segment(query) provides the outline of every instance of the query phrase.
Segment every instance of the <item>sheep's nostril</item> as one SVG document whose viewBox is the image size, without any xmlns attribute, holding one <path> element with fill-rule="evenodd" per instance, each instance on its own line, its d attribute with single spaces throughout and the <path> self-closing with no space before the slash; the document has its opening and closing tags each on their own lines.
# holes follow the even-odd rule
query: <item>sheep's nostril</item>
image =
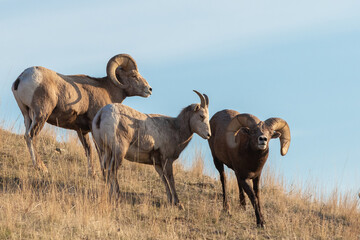
<svg viewBox="0 0 360 240">
<path fill-rule="evenodd" d="M 259 137 L 259 140 L 262 141 L 267 141 L 267 138 L 265 137 Z"/>
<path fill-rule="evenodd" d="M 207 136 L 209 139 L 211 136 L 211 134 L 208 133 Z"/>
<path fill-rule="evenodd" d="M 152 92 L 152 88 L 149 88 L 149 91 Z"/>
</svg>

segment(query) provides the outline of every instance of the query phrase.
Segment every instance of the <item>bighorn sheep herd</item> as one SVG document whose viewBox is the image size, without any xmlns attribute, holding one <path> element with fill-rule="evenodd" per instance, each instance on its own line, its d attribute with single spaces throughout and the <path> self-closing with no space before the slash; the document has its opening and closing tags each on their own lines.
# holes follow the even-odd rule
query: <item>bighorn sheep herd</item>
<svg viewBox="0 0 360 240">
<path fill-rule="evenodd" d="M 279 118 L 270 118 L 265 121 L 261 121 L 256 117 L 250 114 L 241 114 L 232 110 L 225 110 L 217 112 L 209 122 L 209 99 L 206 94 L 201 94 L 194 90 L 200 99 L 201 104 L 192 104 L 184 108 L 176 118 L 155 114 L 144 114 L 120 103 L 127 97 L 132 96 L 149 97 L 153 90 L 139 72 L 135 60 L 127 54 L 119 54 L 110 59 L 106 67 L 107 76 L 102 78 L 95 78 L 84 75 L 63 75 L 42 67 L 32 67 L 24 70 L 12 85 L 12 90 L 24 118 L 25 128 L 25 138 L 34 167 L 47 172 L 47 168 L 37 155 L 34 145 L 36 138 L 46 122 L 56 126 L 76 131 L 87 155 L 89 173 L 94 174 L 91 145 L 89 135 L 91 131 L 96 146 L 104 179 L 110 186 L 110 196 L 114 195 L 119 196 L 119 186 L 117 178 L 117 172 L 124 159 L 135 162 L 153 165 L 164 183 L 169 203 L 182 207 L 175 189 L 175 183 L 173 173 L 173 163 L 190 142 L 194 132 L 208 141 L 215 165 L 220 174 L 223 193 L 223 210 L 230 212 L 226 189 L 226 178 L 224 170 L 224 164 L 235 172 L 239 189 L 240 205 L 245 209 L 246 204 L 244 192 L 248 195 L 255 211 L 257 225 L 263 227 L 265 222 L 261 212 L 259 188 L 261 172 L 269 154 L 269 139 L 274 138 L 280 138 L 282 156 L 287 153 L 290 143 L 290 129 L 286 121 Z"/>
<path fill-rule="evenodd" d="M 89 173 L 93 174 L 93 170 L 91 154 L 91 142 L 88 134 L 91 130 L 91 123 L 95 115 L 100 108 L 110 103 L 121 103 L 127 96 L 138 96 L 147 97 L 151 94 L 152 90 L 148 83 L 139 73 L 135 60 L 130 56 L 126 54 L 120 54 L 111 58 L 108 62 L 106 70 L 108 76 L 101 78 L 95 78 L 84 75 L 63 75 L 42 67 L 31 67 L 23 71 L 12 85 L 12 90 L 19 107 L 24 117 L 25 127 L 25 138 L 33 163 L 34 167 L 47 172 L 47 168 L 37 155 L 33 145 L 37 136 L 46 122 L 56 126 L 76 131 L 83 146 L 88 160 Z"/>
</svg>

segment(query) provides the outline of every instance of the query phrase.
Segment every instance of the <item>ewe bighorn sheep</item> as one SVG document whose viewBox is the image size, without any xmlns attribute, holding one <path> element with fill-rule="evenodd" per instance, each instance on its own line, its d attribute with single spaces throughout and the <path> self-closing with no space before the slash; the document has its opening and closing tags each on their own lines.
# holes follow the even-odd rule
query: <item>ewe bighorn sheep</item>
<svg viewBox="0 0 360 240">
<path fill-rule="evenodd" d="M 33 142 L 43 127 L 46 122 L 56 126 L 77 131 L 78 136 L 84 148 L 88 161 L 89 172 L 94 175 L 91 157 L 92 153 L 90 139 L 88 134 L 91 130 L 91 122 L 98 110 L 109 103 L 116 102 L 121 103 L 127 96 L 138 96 L 147 97 L 151 95 L 152 89 L 144 78 L 140 75 L 135 61 L 130 55 L 124 54 L 120 54 L 111 58 L 108 63 L 106 68 L 107 76 L 102 78 L 95 78 L 84 75 L 63 75 L 42 67 L 31 67 L 23 71 L 13 84 L 12 89 L 13 93 L 23 115 L 26 129 L 24 136 L 33 162 L 34 167 L 47 172 L 47 168 L 37 155 Z"/>
<path fill-rule="evenodd" d="M 244 191 L 246 192 L 254 208 L 258 226 L 263 227 L 265 222 L 261 212 L 259 189 L 260 178 L 262 169 L 268 157 L 269 151 L 269 139 L 280 137 L 281 147 L 281 155 L 285 156 L 289 147 L 291 138 L 290 134 L 290 130 L 287 122 L 279 118 L 270 118 L 265 121 L 261 121 L 256 117 L 250 114 L 241 114 L 232 110 L 224 110 L 218 112 L 211 118 L 210 123 L 212 132 L 212 136 L 208 141 L 215 165 L 220 174 L 223 192 L 223 207 L 225 211 L 229 212 L 229 207 L 226 192 L 226 177 L 224 171 L 224 164 L 235 171 L 238 183 L 240 200 L 241 206 L 245 209 L 246 202 L 245 201 Z M 250 181 L 252 179 L 252 189 Z"/>
<path fill-rule="evenodd" d="M 104 107 L 98 112 L 93 121 L 92 130 L 93 136 L 97 144 L 99 156 L 104 177 L 110 186 L 110 196 L 114 193 L 119 194 L 119 187 L 117 179 L 117 171 L 124 158 L 130 161 L 153 165 L 160 176 L 165 185 L 168 201 L 172 204 L 182 207 L 177 196 L 173 174 L 173 163 L 179 156 L 191 140 L 194 132 L 206 140 L 211 136 L 209 121 L 208 105 L 209 103 L 208 97 L 194 90 L 200 98 L 202 104 L 192 104 L 182 110 L 180 114 L 175 118 L 170 117 L 157 114 L 144 114 L 122 104 L 110 104 Z"/>
</svg>

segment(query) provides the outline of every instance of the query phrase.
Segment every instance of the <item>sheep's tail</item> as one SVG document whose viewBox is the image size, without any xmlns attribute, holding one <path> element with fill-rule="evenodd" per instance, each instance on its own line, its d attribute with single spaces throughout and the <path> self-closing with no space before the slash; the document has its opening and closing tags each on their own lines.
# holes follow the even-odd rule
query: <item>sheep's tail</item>
<svg viewBox="0 0 360 240">
<path fill-rule="evenodd" d="M 23 71 L 14 82 L 15 83 L 13 83 L 11 88 L 14 93 L 16 92 L 14 91 L 17 91 L 21 80 L 22 76 L 27 69 Z"/>
<path fill-rule="evenodd" d="M 99 156 L 99 159 L 101 159 L 101 157 L 103 146 L 102 140 L 100 134 L 101 113 L 101 109 L 95 116 L 92 123 L 92 135 L 94 140 L 95 146 Z"/>
<path fill-rule="evenodd" d="M 20 78 L 17 78 L 13 84 L 12 86 L 12 90 L 15 91 L 17 90 L 20 82 Z"/>
<path fill-rule="evenodd" d="M 101 113 L 97 115 L 94 120 L 95 122 L 96 128 L 99 129 L 100 128 L 101 120 Z"/>
</svg>

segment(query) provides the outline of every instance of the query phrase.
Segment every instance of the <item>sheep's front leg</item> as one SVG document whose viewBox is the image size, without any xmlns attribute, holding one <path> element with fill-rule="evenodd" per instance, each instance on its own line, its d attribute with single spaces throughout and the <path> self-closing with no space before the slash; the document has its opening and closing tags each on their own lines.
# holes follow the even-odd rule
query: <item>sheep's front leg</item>
<svg viewBox="0 0 360 240">
<path fill-rule="evenodd" d="M 259 203 L 254 191 L 251 187 L 250 179 L 242 179 L 238 173 L 236 173 L 237 180 L 238 182 L 239 188 L 239 190 L 241 186 L 248 196 L 252 204 L 255 211 L 257 225 L 260 227 L 264 227 L 264 223 L 263 218 L 260 212 Z"/>
<path fill-rule="evenodd" d="M 246 211 L 246 202 L 243 188 L 239 185 L 239 196 L 240 204 L 244 211 L 245 209 Z"/>
<path fill-rule="evenodd" d="M 169 185 L 169 182 L 165 176 L 164 172 L 163 171 L 163 167 L 159 165 L 155 165 L 155 169 L 159 175 L 163 182 L 165 186 L 167 197 L 168 199 L 168 201 L 171 205 L 172 201 L 172 196 Z"/>
<path fill-rule="evenodd" d="M 261 208 L 260 195 L 259 187 L 260 181 L 260 176 L 259 176 L 253 179 L 253 189 L 255 193 L 255 196 L 257 199 L 259 211 L 260 216 L 262 220 L 263 224 L 265 224 L 265 222 L 264 218 L 262 214 Z"/>
<path fill-rule="evenodd" d="M 177 206 L 181 209 L 183 209 L 182 203 L 181 205 L 176 191 L 174 178 L 173 173 L 173 160 L 169 160 L 169 158 L 165 163 L 163 169 L 164 167 L 164 173 L 169 182 L 169 184 L 173 199 L 173 201 L 172 203 Z"/>
</svg>

